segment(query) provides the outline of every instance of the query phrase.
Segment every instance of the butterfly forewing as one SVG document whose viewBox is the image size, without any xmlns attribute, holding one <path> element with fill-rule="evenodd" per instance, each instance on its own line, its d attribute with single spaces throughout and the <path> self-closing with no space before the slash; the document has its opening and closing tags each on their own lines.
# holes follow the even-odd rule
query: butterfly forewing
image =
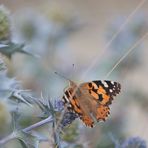
<svg viewBox="0 0 148 148">
<path fill-rule="evenodd" d="M 92 81 L 93 83 L 97 85 L 98 88 L 101 86 L 105 91 L 108 95 L 113 96 L 117 96 L 115 95 L 119 94 L 120 90 L 121 90 L 121 86 L 120 83 L 112 81 L 108 81 L 107 80 L 103 81 Z"/>
<path fill-rule="evenodd" d="M 93 99 L 97 99 L 101 104 L 106 105 L 110 105 L 112 103 L 113 97 L 117 95 L 117 93 L 118 95 L 121 89 L 121 87 L 120 83 L 111 81 L 104 81 L 96 80 L 91 82 L 86 83 L 82 83 L 80 86 L 84 89 L 88 89 L 89 93 L 95 98 Z"/>
</svg>

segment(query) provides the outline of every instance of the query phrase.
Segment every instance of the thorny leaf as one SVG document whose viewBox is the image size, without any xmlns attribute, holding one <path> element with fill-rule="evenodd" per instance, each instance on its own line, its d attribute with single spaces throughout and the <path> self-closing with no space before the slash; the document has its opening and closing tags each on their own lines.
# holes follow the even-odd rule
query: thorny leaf
<svg viewBox="0 0 148 148">
<path fill-rule="evenodd" d="M 24 98 L 21 92 L 26 91 L 24 90 L 14 90 L 11 95 L 10 98 L 13 99 L 13 98 L 19 100 L 19 101 L 24 103 L 31 107 L 32 107 L 32 105 L 29 101 Z"/>
<path fill-rule="evenodd" d="M 10 59 L 11 59 L 12 55 L 17 52 L 29 55 L 33 56 L 34 55 L 30 53 L 24 49 L 25 45 L 23 44 L 19 44 L 11 42 L 9 42 L 5 44 L 0 44 L 0 52 L 4 55 Z"/>
<path fill-rule="evenodd" d="M 7 77 L 6 72 L 7 71 L 0 71 L 0 83 L 1 81 L 0 90 L 0 98 L 3 99 L 8 99 L 11 95 L 13 91 L 19 87 L 19 83 L 18 82 L 15 78 L 11 78 Z"/>
</svg>

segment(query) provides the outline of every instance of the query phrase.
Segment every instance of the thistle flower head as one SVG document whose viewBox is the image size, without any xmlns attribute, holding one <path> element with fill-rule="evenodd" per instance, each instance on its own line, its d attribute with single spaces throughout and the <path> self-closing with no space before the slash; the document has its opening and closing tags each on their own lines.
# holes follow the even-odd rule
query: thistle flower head
<svg viewBox="0 0 148 148">
<path fill-rule="evenodd" d="M 64 109 L 64 105 L 62 101 L 57 99 L 54 101 L 54 106 L 53 104 L 55 111 L 62 111 Z"/>
<path fill-rule="evenodd" d="M 121 146 L 121 148 L 146 148 L 147 146 L 146 147 L 146 142 L 142 139 L 139 137 L 132 137 L 126 140 L 125 141 Z"/>
<path fill-rule="evenodd" d="M 72 112 L 67 112 L 69 111 L 65 112 L 65 113 L 61 122 L 61 126 L 62 128 L 70 124 L 77 118 L 79 117 L 74 113 Z"/>
<path fill-rule="evenodd" d="M 10 26 L 9 11 L 2 5 L 0 5 L 0 38 L 1 42 L 3 40 L 8 40 L 10 37 Z"/>
<path fill-rule="evenodd" d="M 62 128 L 70 124 L 78 117 L 75 113 L 71 112 L 70 112 L 66 110 L 62 118 L 61 122 L 61 126 Z M 54 110 L 58 112 L 60 112 L 64 111 L 64 104 L 62 100 L 55 99 L 57 100 L 54 101 L 54 105 L 52 106 L 54 106 Z"/>
</svg>

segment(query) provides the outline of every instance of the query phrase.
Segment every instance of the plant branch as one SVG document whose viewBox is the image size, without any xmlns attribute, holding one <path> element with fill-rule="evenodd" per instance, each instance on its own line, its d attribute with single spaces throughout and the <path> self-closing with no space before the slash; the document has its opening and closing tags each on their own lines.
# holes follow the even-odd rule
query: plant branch
<svg viewBox="0 0 148 148">
<path fill-rule="evenodd" d="M 20 131 L 27 133 L 28 133 L 32 130 L 46 124 L 52 122 L 53 121 L 52 116 L 49 116 L 49 117 L 43 120 L 32 125 L 27 127 L 28 128 L 21 129 Z M 0 139 L 0 146 L 3 145 L 9 141 L 13 139 L 17 138 L 17 132 L 19 131 L 15 131 L 13 132 L 9 135 L 7 136 L 2 139 Z"/>
<path fill-rule="evenodd" d="M 0 146 L 3 145 L 9 141 L 13 139 L 17 138 L 17 136 L 16 132 L 12 132 L 11 134 L 7 136 L 0 140 Z"/>
<path fill-rule="evenodd" d="M 26 128 L 22 129 L 22 131 L 27 133 L 34 129 L 39 127 L 45 124 L 52 122 L 53 120 L 51 116 L 49 116 L 49 117 L 45 119 L 30 126 Z"/>
</svg>

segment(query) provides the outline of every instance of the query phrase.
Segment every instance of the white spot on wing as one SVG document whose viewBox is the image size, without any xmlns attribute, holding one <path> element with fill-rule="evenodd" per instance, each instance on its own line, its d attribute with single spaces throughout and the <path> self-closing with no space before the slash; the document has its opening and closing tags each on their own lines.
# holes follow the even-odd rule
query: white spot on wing
<svg viewBox="0 0 148 148">
<path fill-rule="evenodd" d="M 115 82 L 111 81 L 111 84 L 114 85 L 114 83 Z"/>
<path fill-rule="evenodd" d="M 104 86 L 104 87 L 108 88 L 108 84 L 104 81 L 102 81 L 102 83 Z"/>
</svg>

